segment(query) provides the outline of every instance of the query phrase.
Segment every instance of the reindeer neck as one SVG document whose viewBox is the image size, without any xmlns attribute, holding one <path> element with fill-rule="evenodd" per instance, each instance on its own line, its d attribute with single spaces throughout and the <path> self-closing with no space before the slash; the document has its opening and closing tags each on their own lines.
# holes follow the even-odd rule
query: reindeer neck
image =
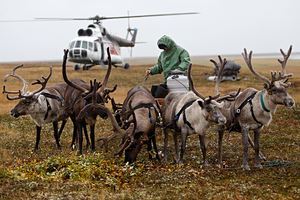
<svg viewBox="0 0 300 200">
<path fill-rule="evenodd" d="M 271 99 L 269 94 L 268 94 L 266 90 L 262 90 L 259 95 L 259 99 L 262 110 L 266 111 L 264 112 L 269 112 L 274 113 L 276 111 L 277 105 L 273 103 Z"/>
</svg>

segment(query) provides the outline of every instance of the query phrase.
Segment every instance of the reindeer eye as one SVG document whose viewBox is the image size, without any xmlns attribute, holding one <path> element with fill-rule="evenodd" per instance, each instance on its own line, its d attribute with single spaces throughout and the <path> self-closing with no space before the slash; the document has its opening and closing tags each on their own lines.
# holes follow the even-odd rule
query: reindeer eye
<svg viewBox="0 0 300 200">
<path fill-rule="evenodd" d="M 22 101 L 22 104 L 26 104 L 24 105 L 29 104 L 30 104 L 31 101 L 27 99 L 26 99 Z"/>
<path fill-rule="evenodd" d="M 206 107 L 207 112 L 211 112 L 212 111 L 212 107 L 208 106 L 209 107 Z"/>
</svg>

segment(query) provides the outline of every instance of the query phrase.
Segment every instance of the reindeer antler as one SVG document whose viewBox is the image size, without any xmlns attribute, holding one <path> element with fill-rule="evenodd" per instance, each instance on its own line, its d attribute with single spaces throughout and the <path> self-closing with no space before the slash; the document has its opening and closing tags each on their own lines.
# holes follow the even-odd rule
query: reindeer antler
<svg viewBox="0 0 300 200">
<path fill-rule="evenodd" d="M 102 83 L 101 81 L 102 85 L 98 90 L 97 92 L 99 93 L 103 92 L 106 87 L 109 77 L 111 73 L 112 67 L 111 59 L 111 55 L 109 50 L 109 46 L 107 49 L 108 63 L 108 68 L 106 74 L 103 79 Z"/>
<path fill-rule="evenodd" d="M 205 100 L 205 97 L 200 94 L 194 87 L 194 86 L 191 74 L 192 64 L 190 64 L 188 68 L 188 77 L 190 89 L 199 97 L 204 100 Z"/>
<path fill-rule="evenodd" d="M 33 85 L 40 84 L 41 86 L 40 88 L 32 92 L 32 94 L 28 96 L 24 96 L 22 95 L 23 97 L 27 97 L 32 96 L 37 93 L 43 91 L 41 90 L 45 89 L 46 85 L 47 85 L 48 81 L 52 75 L 52 66 L 49 67 L 50 70 L 49 75 L 45 78 L 46 77 L 42 77 L 43 80 L 41 81 L 42 80 L 37 80 L 31 84 Z"/>
<path fill-rule="evenodd" d="M 21 90 L 15 91 L 10 91 L 6 90 L 6 86 L 4 84 L 3 87 L 3 94 L 7 94 L 7 96 L 6 96 L 8 100 L 16 100 L 22 98 L 21 95 L 26 93 L 28 89 L 28 82 L 20 76 L 21 75 L 16 74 L 16 70 L 24 66 L 23 65 L 23 64 L 17 66 L 13 69 L 11 74 L 6 74 L 4 77 L 4 82 L 7 82 L 8 78 L 11 77 L 18 79 L 19 81 L 23 83 L 23 86 Z M 13 97 L 9 97 L 9 94 L 18 94 L 18 96 Z"/>
<path fill-rule="evenodd" d="M 85 88 L 80 86 L 69 80 L 66 72 L 66 64 L 69 50 L 67 49 L 65 49 L 64 52 L 64 54 L 62 66 L 62 73 L 64 81 L 69 85 L 74 88 L 78 90 L 84 92 L 82 93 L 86 93 L 89 91 Z"/>
<path fill-rule="evenodd" d="M 219 64 L 217 64 L 217 62 L 212 59 L 209 60 L 215 65 L 217 71 L 217 75 L 215 89 L 215 93 L 216 95 L 219 94 L 219 85 L 222 79 L 224 69 L 227 62 L 226 58 L 222 59 L 220 55 L 218 56 L 219 60 Z"/>
<path fill-rule="evenodd" d="M 292 49 L 292 45 L 291 44 L 288 50 L 288 52 L 286 55 L 282 49 L 280 49 L 280 51 L 283 56 L 283 60 L 278 59 L 278 61 L 281 65 L 282 66 L 281 75 L 284 76 L 286 75 L 286 66 L 288 59 L 291 54 Z"/>
<path fill-rule="evenodd" d="M 249 56 L 245 47 L 244 49 L 244 53 L 242 53 L 242 55 L 247 65 L 250 70 L 256 77 L 260 79 L 268 85 L 268 88 L 271 84 L 271 81 L 267 78 L 264 76 L 257 73 L 254 69 L 251 62 L 252 56 L 252 51 L 250 51 Z"/>
<path fill-rule="evenodd" d="M 219 102 L 220 102 L 224 100 L 230 101 L 234 101 L 235 99 L 239 94 L 241 90 L 241 88 L 240 88 L 236 91 L 238 92 L 227 94 L 229 95 L 222 96 L 217 99 L 215 100 Z"/>
</svg>

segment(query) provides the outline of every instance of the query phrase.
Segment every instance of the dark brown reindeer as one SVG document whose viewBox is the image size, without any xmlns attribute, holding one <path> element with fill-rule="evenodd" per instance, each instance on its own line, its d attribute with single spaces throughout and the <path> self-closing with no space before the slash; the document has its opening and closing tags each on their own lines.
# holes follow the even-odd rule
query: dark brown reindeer
<svg viewBox="0 0 300 200">
<path fill-rule="evenodd" d="M 221 125 L 226 123 L 226 119 L 220 111 L 223 106 L 223 103 L 219 103 L 224 99 L 233 97 L 229 95 L 223 97 L 219 97 L 220 95 L 215 96 L 206 98 L 199 93 L 194 87 L 191 75 L 191 64 L 188 70 L 188 76 L 190 84 L 191 91 L 184 93 L 172 92 L 167 95 L 165 99 L 164 105 L 162 108 L 162 115 L 164 123 L 164 160 L 168 160 L 167 159 L 168 134 L 167 129 L 174 129 L 173 137 L 174 139 L 176 156 L 175 161 L 178 163 L 182 162 L 186 146 L 186 140 L 188 135 L 195 133 L 199 135 L 200 147 L 203 157 L 203 162 L 205 166 L 207 163 L 206 158 L 206 154 L 205 133 L 211 122 L 216 123 Z M 180 154 L 179 151 L 177 137 L 179 134 L 181 137 L 181 143 Z"/>
<path fill-rule="evenodd" d="M 230 104 L 227 113 L 223 112 L 227 119 L 226 126 L 220 127 L 219 132 L 219 162 L 222 163 L 222 140 L 225 129 L 234 129 L 242 133 L 243 155 L 243 161 L 242 168 L 246 170 L 250 170 L 248 163 L 248 149 L 249 131 L 253 129 L 254 135 L 255 163 L 255 167 L 261 168 L 259 143 L 260 131 L 264 126 L 268 126 L 272 120 L 272 116 L 275 112 L 278 105 L 283 105 L 289 108 L 294 106 L 294 99 L 288 94 L 287 89 L 290 85 L 286 80 L 293 75 L 291 74 L 286 74 L 286 65 L 292 50 L 292 46 L 291 45 L 286 55 L 280 48 L 281 53 L 283 56 L 283 60 L 278 59 L 279 62 L 282 68 L 281 72 L 271 72 L 271 80 L 257 73 L 252 66 L 252 51 L 248 54 L 246 48 L 242 54 L 242 55 L 249 69 L 256 77 L 264 82 L 264 89 L 260 90 L 252 88 L 247 88 L 237 96 L 235 101 Z"/>
<path fill-rule="evenodd" d="M 67 112 L 76 119 L 76 124 L 77 132 L 79 147 L 79 153 L 82 154 L 82 144 L 83 140 L 82 133 L 82 129 L 87 123 L 90 127 L 91 150 L 94 151 L 95 149 L 95 127 L 96 119 L 98 115 L 102 118 L 107 118 L 108 116 L 106 112 L 100 110 L 96 113 L 91 113 L 85 118 L 81 118 L 83 117 L 77 118 L 82 109 L 92 101 L 92 98 L 95 98 L 97 103 L 103 105 L 107 102 L 109 97 L 109 93 L 115 91 L 117 86 L 112 89 L 106 88 L 109 76 L 111 72 L 111 65 L 108 66 L 107 72 L 101 84 L 99 83 L 95 85 L 90 84 L 90 85 L 81 80 L 69 80 L 67 76 L 66 69 L 66 63 L 68 54 L 68 50 L 65 49 L 63 62 L 62 67 L 62 72 L 64 80 L 69 86 L 76 89 L 76 91 L 72 91 L 72 98 L 66 100 L 66 105 L 69 105 Z M 93 96 L 93 91 L 95 87 L 97 90 L 94 97 Z M 111 59 L 109 49 L 107 49 L 109 59 Z M 73 142 L 75 142 L 75 138 L 73 138 Z"/>
<path fill-rule="evenodd" d="M 116 154 L 120 156 L 125 150 L 125 161 L 130 163 L 135 162 L 138 154 L 142 148 L 143 144 L 147 144 L 147 149 L 149 153 L 149 158 L 152 159 L 151 151 L 153 146 L 157 159 L 160 160 L 156 143 L 155 130 L 160 114 L 159 108 L 155 100 L 150 91 L 146 88 L 142 86 L 136 86 L 129 90 L 125 99 L 122 105 L 122 109 L 118 114 L 120 118 L 119 122 L 121 122 L 122 126 L 126 131 L 127 134 L 122 138 L 121 147 Z M 112 99 L 112 101 L 112 108 L 117 108 Z"/>
<path fill-rule="evenodd" d="M 28 82 L 15 72 L 16 70 L 24 66 L 20 65 L 14 68 L 11 74 L 7 74 L 4 78 L 4 83 L 11 77 L 15 78 L 20 81 L 23 85 L 22 89 L 18 91 L 7 91 L 5 84 L 3 87 L 3 93 L 7 95 L 7 100 L 20 100 L 17 104 L 11 111 L 11 115 L 16 118 L 23 115 L 29 115 L 36 125 L 36 141 L 35 145 L 34 150 L 38 150 L 39 146 L 40 136 L 42 126 L 48 123 L 52 123 L 54 130 L 54 136 L 56 141 L 57 147 L 60 147 L 60 143 L 59 141 L 60 135 L 63 129 L 68 117 L 64 111 L 63 107 L 64 105 L 64 93 L 67 85 L 63 83 L 54 85 L 50 87 L 46 87 L 47 83 L 50 78 L 52 74 L 52 67 L 50 67 L 50 72 L 47 78 L 42 77 L 43 80 L 37 80 L 31 84 L 34 85 L 38 84 L 42 86 L 40 88 L 32 92 L 28 91 Z M 62 121 L 61 127 L 58 131 L 58 121 Z"/>
</svg>

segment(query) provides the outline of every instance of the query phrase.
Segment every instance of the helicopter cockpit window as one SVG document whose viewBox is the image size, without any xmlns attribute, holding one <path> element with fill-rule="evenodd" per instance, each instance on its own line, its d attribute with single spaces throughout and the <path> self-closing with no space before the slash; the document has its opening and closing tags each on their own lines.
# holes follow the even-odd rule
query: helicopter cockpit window
<svg viewBox="0 0 300 200">
<path fill-rule="evenodd" d="M 82 41 L 82 47 L 83 49 L 87 49 L 87 41 Z"/>
<path fill-rule="evenodd" d="M 81 42 L 82 41 L 77 40 L 79 41 L 76 41 L 75 47 L 78 48 L 80 48 Z"/>
<path fill-rule="evenodd" d="M 98 51 L 98 49 L 96 43 L 94 43 L 94 51 Z"/>
<path fill-rule="evenodd" d="M 90 42 L 88 44 L 88 49 L 92 51 L 93 49 L 93 44 L 94 43 Z"/>
<path fill-rule="evenodd" d="M 71 41 L 70 48 L 70 49 L 74 48 L 75 41 L 73 41 L 72 43 Z"/>
</svg>

